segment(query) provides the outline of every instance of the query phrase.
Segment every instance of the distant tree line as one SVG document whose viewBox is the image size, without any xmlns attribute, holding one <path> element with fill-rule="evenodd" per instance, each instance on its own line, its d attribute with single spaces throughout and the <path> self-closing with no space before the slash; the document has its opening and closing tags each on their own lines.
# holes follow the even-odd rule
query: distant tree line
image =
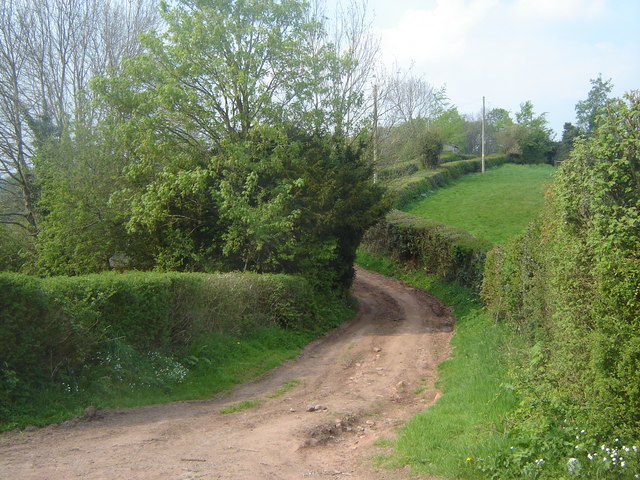
<svg viewBox="0 0 640 480">
<path fill-rule="evenodd" d="M 413 77 L 410 72 L 405 74 L 381 75 L 378 113 L 379 165 L 385 165 L 422 159 L 425 167 L 437 166 L 437 156 L 433 152 L 441 153 L 445 148 L 458 154 L 479 156 L 481 152 L 482 115 L 462 115 L 449 101 L 444 88 L 436 88 L 422 79 Z M 553 163 L 567 158 L 577 138 L 590 136 L 610 101 L 609 96 L 612 90 L 611 80 L 604 81 L 601 75 L 591 81 L 592 87 L 586 99 L 577 103 L 575 108 L 577 124 L 565 123 L 561 139 L 556 141 L 544 113 L 536 113 L 531 100 L 520 103 L 520 110 L 513 114 L 504 108 L 494 108 L 487 111 L 485 117 L 485 154 L 502 153 L 516 161 Z"/>
</svg>

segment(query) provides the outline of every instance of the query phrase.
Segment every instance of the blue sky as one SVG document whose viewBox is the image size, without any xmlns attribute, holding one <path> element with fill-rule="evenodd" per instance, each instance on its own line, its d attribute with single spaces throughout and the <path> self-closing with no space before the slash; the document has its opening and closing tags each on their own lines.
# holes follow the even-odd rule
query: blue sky
<svg viewBox="0 0 640 480">
<path fill-rule="evenodd" d="M 575 103 L 586 98 L 590 85 L 589 80 L 601 73 L 604 79 L 611 78 L 614 85 L 613 95 L 618 96 L 633 89 L 640 89 L 640 0 L 367 0 L 376 34 L 380 36 L 383 62 L 389 66 L 397 63 L 403 70 L 412 66 L 412 71 L 436 87 L 446 85 L 449 98 L 461 113 L 480 113 L 482 96 L 486 96 L 487 108 L 501 107 L 515 113 L 523 101 L 531 100 L 537 113 L 547 112 L 547 119 L 559 138 L 565 121 L 575 122 Z"/>
</svg>

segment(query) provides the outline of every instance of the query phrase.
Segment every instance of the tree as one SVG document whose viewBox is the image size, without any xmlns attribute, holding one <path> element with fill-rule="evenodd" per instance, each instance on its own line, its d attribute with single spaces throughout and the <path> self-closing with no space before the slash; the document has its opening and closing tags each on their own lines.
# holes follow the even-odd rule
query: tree
<svg viewBox="0 0 640 480">
<path fill-rule="evenodd" d="M 524 160 L 529 162 L 546 161 L 550 161 L 553 151 L 553 143 L 551 139 L 551 130 L 547 127 L 548 123 L 544 114 L 536 115 L 534 111 L 533 105 L 529 100 L 520 105 L 520 111 L 516 113 L 516 120 L 520 128 L 513 131 L 514 135 L 517 140 L 519 146 Z"/>
<path fill-rule="evenodd" d="M 514 123 L 508 110 L 501 108 L 494 108 L 489 111 L 486 116 L 485 135 L 485 149 L 486 153 L 490 154 L 498 152 L 502 149 L 498 139 L 500 137 L 504 138 L 504 133 L 510 129 Z"/>
<path fill-rule="evenodd" d="M 46 147 L 49 152 L 65 135 L 69 141 L 74 138 L 76 129 L 89 129 L 101 115 L 94 107 L 92 94 L 88 86 L 91 77 L 108 69 L 117 69 L 122 59 L 141 50 L 136 35 L 156 24 L 155 4 L 154 0 L 133 0 L 128 2 L 91 0 L 0 0 L 0 188 L 12 201 L 0 203 L 0 222 L 22 228 L 33 240 L 41 231 L 41 211 L 38 206 L 42 184 L 34 161 L 40 149 Z"/>
<path fill-rule="evenodd" d="M 383 72 L 378 75 L 377 81 L 378 87 L 379 123 L 388 128 L 403 124 L 411 125 L 414 121 L 425 120 L 429 122 L 445 112 L 448 102 L 445 87 L 436 88 L 421 77 L 417 77 L 412 74 L 411 70 L 403 72 L 396 68 L 393 73 Z"/>
<path fill-rule="evenodd" d="M 306 3 L 290 0 L 259 2 L 216 0 L 192 2 L 184 0 L 171 9 L 166 4 L 162 12 L 167 31 L 151 33 L 142 39 L 148 51 L 127 63 L 121 74 L 95 81 L 101 100 L 124 122 L 118 129 L 120 155 L 127 160 L 125 184 L 111 200 L 128 213 L 127 231 L 144 236 L 156 268 L 186 270 L 251 270 L 261 272 L 302 272 L 322 279 L 323 285 L 344 287 L 349 281 L 355 249 L 365 229 L 381 215 L 387 205 L 381 190 L 372 184 L 368 153 L 352 120 L 359 105 L 344 89 L 337 104 L 326 101 L 326 76 L 336 85 L 358 60 L 343 52 L 338 60 L 335 47 L 327 39 L 324 26 L 316 20 Z M 355 132 L 347 138 L 346 126 Z"/>
<path fill-rule="evenodd" d="M 577 123 L 577 126 L 583 130 L 588 136 L 592 133 L 597 125 L 598 120 L 601 115 L 605 113 L 605 109 L 609 102 L 609 95 L 613 89 L 613 85 L 611 79 L 604 81 L 600 73 L 597 78 L 589 80 L 592 86 L 588 94 L 587 99 L 578 102 L 575 107 Z"/>
<path fill-rule="evenodd" d="M 421 154 L 420 138 L 428 127 L 441 115 L 446 111 L 447 101 L 446 92 L 444 87 L 437 89 L 431 85 L 422 78 L 413 76 L 410 71 L 406 72 L 395 71 L 391 74 L 382 73 L 378 78 L 378 122 L 380 126 L 378 133 L 383 163 L 417 159 Z"/>
<path fill-rule="evenodd" d="M 466 121 L 459 113 L 456 107 L 454 106 L 442 112 L 432 123 L 432 128 L 436 130 L 441 137 L 443 143 L 453 144 L 459 147 L 462 147 L 465 141 L 465 127 Z"/>
<path fill-rule="evenodd" d="M 104 123 L 100 130 L 96 128 L 83 132 L 77 128 L 73 139 L 66 136 L 42 146 L 34 159 L 41 187 L 38 207 L 41 213 L 39 225 L 40 231 L 35 243 L 37 256 L 28 267 L 33 268 L 39 273 L 59 275 L 76 275 L 111 269 L 115 258 L 126 253 L 127 259 L 136 260 L 138 265 L 144 264 L 138 257 L 143 250 L 142 246 L 136 245 L 137 240 L 134 235 L 128 235 L 124 227 L 126 220 L 123 210 L 115 203 L 110 201 L 114 192 L 122 185 L 123 159 L 113 153 L 114 143 Z"/>
<path fill-rule="evenodd" d="M 557 158 L 559 161 L 563 161 L 567 159 L 574 146 L 576 140 L 580 137 L 581 133 L 581 129 L 566 121 L 563 127 L 563 131 L 561 139 L 558 146 L 557 154 Z"/>
<path fill-rule="evenodd" d="M 437 168 L 444 145 L 441 134 L 436 129 L 430 128 L 424 132 L 420 139 L 420 157 L 423 167 L 431 169 Z"/>
<path fill-rule="evenodd" d="M 346 138 L 354 139 L 369 123 L 373 100 L 372 95 L 368 95 L 369 85 L 377 65 L 380 48 L 379 40 L 372 32 L 372 23 L 366 1 L 350 0 L 345 5 L 338 2 L 332 23 L 328 24 L 328 36 L 320 35 L 318 39 L 319 53 L 324 47 L 329 50 L 331 56 L 314 55 L 316 61 L 313 73 L 320 81 L 320 88 L 315 89 L 312 111 L 328 113 L 330 126 Z M 318 6 L 311 17 L 320 23 L 325 23 L 326 13 L 320 6 L 321 0 L 316 0 L 314 5 Z M 333 65 L 326 64 L 329 59 L 333 59 Z M 321 131 L 315 127 L 316 132 Z"/>
</svg>

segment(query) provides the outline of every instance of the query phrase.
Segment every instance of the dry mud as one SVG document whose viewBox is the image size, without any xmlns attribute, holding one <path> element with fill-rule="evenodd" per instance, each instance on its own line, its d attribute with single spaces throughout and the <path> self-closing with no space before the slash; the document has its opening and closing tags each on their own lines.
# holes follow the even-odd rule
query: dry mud
<svg viewBox="0 0 640 480">
<path fill-rule="evenodd" d="M 274 370 L 256 382 L 244 385 L 211 400 L 179 402 L 131 409 L 99 411 L 90 418 L 76 420 L 34 431 L 13 432 L 0 436 L 0 478 L 7 479 L 193 479 L 359 479 L 363 480 L 412 478 L 406 469 L 392 470 L 374 467 L 371 457 L 388 451 L 373 444 L 379 437 L 392 438 L 404 422 L 436 401 L 439 395 L 434 386 L 437 365 L 448 356 L 454 319 L 449 309 L 432 296 L 393 279 L 359 269 L 353 289 L 359 304 L 357 316 L 309 345 L 298 358 Z M 249 409 L 229 414 L 221 414 L 220 410 L 243 400 L 265 398 L 264 403 Z M 293 380 L 301 382 L 282 396 L 269 398 L 284 383 Z"/>
</svg>

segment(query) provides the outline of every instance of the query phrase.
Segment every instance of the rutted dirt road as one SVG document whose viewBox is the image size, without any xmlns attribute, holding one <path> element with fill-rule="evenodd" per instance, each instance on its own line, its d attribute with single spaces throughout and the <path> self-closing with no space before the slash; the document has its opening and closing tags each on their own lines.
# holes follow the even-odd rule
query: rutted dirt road
<svg viewBox="0 0 640 480">
<path fill-rule="evenodd" d="M 298 358 L 274 370 L 257 382 L 239 387 L 225 396 L 206 401 L 182 402 L 124 410 L 100 411 L 95 418 L 77 420 L 31 432 L 14 432 L 0 436 L 0 478 L 7 479 L 189 479 L 279 480 L 348 478 L 365 480 L 407 478 L 407 472 L 374 469 L 370 456 L 387 450 L 372 444 L 380 437 L 393 438 L 396 427 L 437 400 L 438 394 L 434 387 L 437 365 L 447 357 L 453 322 L 450 311 L 436 299 L 423 292 L 386 277 L 359 269 L 353 291 L 361 304 L 355 318 L 308 346 Z M 231 414 L 220 414 L 220 409 L 243 400 L 265 398 L 261 405 Z M 278 398 L 267 398 L 287 381 L 300 381 L 294 388 Z"/>
</svg>

